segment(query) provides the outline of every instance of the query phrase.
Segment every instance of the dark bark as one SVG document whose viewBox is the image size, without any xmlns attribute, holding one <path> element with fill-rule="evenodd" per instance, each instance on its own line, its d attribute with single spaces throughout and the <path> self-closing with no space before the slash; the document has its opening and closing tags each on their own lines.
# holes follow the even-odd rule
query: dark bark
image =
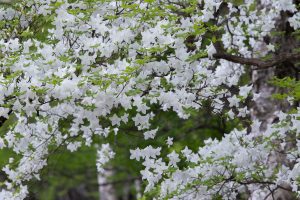
<svg viewBox="0 0 300 200">
<path fill-rule="evenodd" d="M 217 59 L 223 59 L 231 62 L 238 63 L 244 65 L 256 66 L 257 68 L 254 69 L 264 69 L 277 66 L 285 63 L 290 61 L 291 60 L 299 60 L 300 58 L 300 52 L 294 52 L 290 53 L 282 52 L 282 53 L 278 55 L 274 55 L 272 58 L 267 60 L 263 58 L 246 58 L 239 56 L 233 55 L 226 53 L 218 52 L 212 56 Z"/>
</svg>

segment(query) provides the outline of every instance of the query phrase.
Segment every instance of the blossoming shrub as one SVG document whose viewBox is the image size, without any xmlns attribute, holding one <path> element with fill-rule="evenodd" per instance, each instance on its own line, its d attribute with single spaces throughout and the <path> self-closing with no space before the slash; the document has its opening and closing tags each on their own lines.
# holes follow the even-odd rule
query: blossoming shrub
<svg viewBox="0 0 300 200">
<path fill-rule="evenodd" d="M 261 122 L 255 119 L 250 106 L 264 94 L 254 92 L 253 84 L 248 77 L 250 71 L 271 68 L 289 61 L 299 61 L 299 47 L 295 41 L 295 51 L 275 54 L 281 47 L 278 39 L 274 40 L 267 39 L 281 37 L 277 21 L 284 16 L 290 30 L 289 34 L 297 41 L 299 34 L 300 18 L 298 1 L 286 0 L 268 0 L 260 2 L 253 0 L 231 0 L 225 1 L 213 0 L 139 0 L 135 1 L 117 0 L 68 0 L 20 0 L 3 5 L 0 9 L 0 106 L 1 128 L 5 127 L 0 137 L 0 149 L 12 149 L 18 157 L 11 158 L 3 170 L 9 178 L 2 183 L 0 199 L 24 199 L 28 193 L 26 181 L 39 177 L 40 170 L 47 166 L 47 159 L 57 146 L 65 146 L 72 152 L 84 145 L 91 145 L 95 137 L 105 138 L 112 134 L 122 134 L 118 128 L 123 124 L 133 122 L 135 126 L 143 135 L 145 140 L 154 140 L 159 127 L 151 127 L 151 122 L 155 117 L 154 106 L 163 111 L 173 110 L 181 119 L 187 119 L 191 110 L 203 109 L 203 105 L 209 105 L 214 113 L 226 112 L 227 119 L 238 119 L 242 121 L 235 129 L 220 140 L 208 140 L 196 153 L 186 147 L 180 151 L 172 151 L 166 156 L 161 156 L 162 147 L 153 145 L 142 149 L 137 147 L 130 150 L 131 158 L 142 162 L 145 168 L 141 172 L 142 178 L 147 182 L 146 193 L 154 190 L 158 199 L 210 199 L 215 198 L 234 199 L 244 193 L 250 193 L 254 199 L 266 198 L 279 189 L 298 192 L 299 176 L 299 113 L 297 109 L 287 113 L 278 111 L 278 123 L 268 124 L 264 129 L 260 129 Z M 99 173 L 103 172 L 102 168 L 108 161 L 116 156 L 109 144 L 103 144 L 99 150 L 98 165 Z M 271 159 L 275 153 L 282 153 L 284 158 L 280 162 Z M 173 140 L 169 138 L 166 145 L 172 148 Z M 293 101 L 293 93 L 288 95 Z"/>
</svg>

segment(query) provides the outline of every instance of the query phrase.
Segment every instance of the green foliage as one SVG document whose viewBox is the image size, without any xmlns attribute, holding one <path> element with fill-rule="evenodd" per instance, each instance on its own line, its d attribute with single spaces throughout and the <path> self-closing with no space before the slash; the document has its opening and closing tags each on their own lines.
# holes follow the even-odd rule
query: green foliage
<svg viewBox="0 0 300 200">
<path fill-rule="evenodd" d="M 294 78 L 288 77 L 284 77 L 286 78 L 274 78 L 270 83 L 282 89 L 283 90 L 279 93 L 273 94 L 273 97 L 280 100 L 284 100 L 288 98 L 289 97 L 293 98 L 296 101 L 300 100 L 300 81 L 299 81 Z"/>
<path fill-rule="evenodd" d="M 62 147 L 55 150 L 51 155 L 48 160 L 48 165 L 42 172 L 41 181 L 32 181 L 29 186 L 33 196 L 38 199 L 45 200 L 53 200 L 66 195 L 69 189 L 84 185 L 88 193 L 88 196 L 92 199 L 98 199 L 98 195 L 96 162 L 96 147 L 83 147 L 75 154 L 67 151 Z"/>
</svg>

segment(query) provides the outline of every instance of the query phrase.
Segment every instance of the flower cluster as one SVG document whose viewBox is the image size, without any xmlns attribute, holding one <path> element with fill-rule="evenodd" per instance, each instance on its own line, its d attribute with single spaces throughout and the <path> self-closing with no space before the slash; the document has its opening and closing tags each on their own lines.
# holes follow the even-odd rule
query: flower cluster
<svg viewBox="0 0 300 200">
<path fill-rule="evenodd" d="M 11 124 L 0 137 L 0 149 L 9 148 L 22 157 L 7 164 L 3 169 L 8 178 L 0 192 L 0 199 L 24 199 L 28 192 L 25 182 L 33 178 L 38 178 L 40 170 L 47 165 L 47 158 L 57 146 L 65 146 L 71 151 L 75 151 L 83 145 L 91 146 L 96 135 L 104 138 L 111 134 L 118 134 L 121 125 L 130 121 L 144 134 L 144 139 L 154 139 L 158 129 L 151 127 L 151 121 L 156 115 L 151 109 L 154 104 L 164 111 L 173 110 L 183 119 L 189 118 L 188 109 L 201 109 L 204 102 L 209 102 L 214 113 L 219 113 L 224 110 L 228 110 L 228 118 L 248 118 L 251 111 L 245 104 L 250 96 L 253 85 L 249 82 L 242 84 L 241 78 L 246 72 L 246 65 L 260 66 L 259 58 L 275 51 L 278 46 L 265 40 L 276 28 L 276 21 L 283 12 L 289 12 L 290 16 L 287 20 L 293 29 L 298 30 L 300 26 L 299 10 L 292 0 L 263 0 L 259 6 L 256 0 L 245 0 L 243 4 L 232 1 L 211 0 L 167 1 L 151 0 L 117 1 L 107 0 L 72 1 L 64 0 L 21 0 L 0 7 L 0 117 L 6 119 L 4 123 Z M 194 153 L 188 147 L 180 152 L 173 152 L 163 158 L 159 156 L 161 147 L 131 150 L 131 158 L 142 160 L 145 168 L 141 173 L 144 179 L 148 181 L 147 192 L 160 183 L 160 197 L 169 197 L 189 199 L 210 199 L 217 195 L 231 199 L 248 186 L 248 190 L 253 191 L 253 195 L 262 195 L 280 186 L 282 182 L 289 184 L 296 192 L 299 173 L 299 142 L 291 148 L 285 148 L 288 138 L 285 133 L 291 132 L 297 139 L 299 131 L 298 112 L 294 114 L 280 114 L 280 125 L 271 125 L 261 134 L 251 134 L 244 130 L 236 129 L 219 141 L 215 140 L 206 141 L 206 145 Z M 295 163 L 292 169 L 284 165 L 269 167 L 271 161 L 267 159 L 274 152 L 278 151 L 278 146 L 282 148 L 287 158 Z M 101 173 L 102 166 L 115 156 L 107 144 L 102 146 L 98 153 L 98 167 Z M 181 168 L 176 165 L 180 162 L 186 162 L 189 167 Z M 264 94 L 254 94 L 254 100 Z M 167 145 L 172 146 L 173 142 L 171 137 Z M 126 114 L 120 115 L 116 110 L 121 110 Z M 273 141 L 280 141 L 278 145 L 273 145 Z M 258 126 L 259 122 L 254 121 L 253 126 Z"/>
</svg>

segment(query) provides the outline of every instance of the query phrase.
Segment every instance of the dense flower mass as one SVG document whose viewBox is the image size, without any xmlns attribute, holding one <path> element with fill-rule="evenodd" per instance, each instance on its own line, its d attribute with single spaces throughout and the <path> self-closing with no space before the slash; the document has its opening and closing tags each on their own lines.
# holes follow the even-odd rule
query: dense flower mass
<svg viewBox="0 0 300 200">
<path fill-rule="evenodd" d="M 182 0 L 119 0 L 115 1 L 109 0 L 20 0 L 0 6 L 0 118 L 5 120 L 1 128 L 5 134 L 0 136 L 0 149 L 12 149 L 18 156 L 10 161 L 2 170 L 7 174 L 8 178 L 1 187 L 0 200 L 24 199 L 28 193 L 26 181 L 39 177 L 39 173 L 47 164 L 47 160 L 55 147 L 64 146 L 71 151 L 75 151 L 83 145 L 91 145 L 95 137 L 105 138 L 112 134 L 122 134 L 118 127 L 131 121 L 144 136 L 146 140 L 155 140 L 158 127 L 152 127 L 151 122 L 156 116 L 152 109 L 154 105 L 164 111 L 173 110 L 183 119 L 189 118 L 189 110 L 200 109 L 209 102 L 214 113 L 227 112 L 226 117 L 230 119 L 252 120 L 249 126 L 241 124 L 221 140 L 207 140 L 205 146 L 199 148 L 198 152 L 193 152 L 187 147 L 179 152 L 172 151 L 167 155 L 161 155 L 161 149 L 172 147 L 173 141 L 171 137 L 165 147 L 132 148 L 130 158 L 142 162 L 144 168 L 141 172 L 142 177 L 148 184 L 145 191 L 158 190 L 158 199 L 209 199 L 221 197 L 225 199 L 234 199 L 243 193 L 250 193 L 253 199 L 263 199 L 278 189 L 290 190 L 296 193 L 300 191 L 300 170 L 299 109 L 292 109 L 285 113 L 280 111 L 275 113 L 278 119 L 276 123 L 269 123 L 261 129 L 261 122 L 253 117 L 255 112 L 246 102 L 250 101 L 254 104 L 265 98 L 266 92 L 257 92 L 252 82 L 243 76 L 251 70 L 270 68 L 290 60 L 299 60 L 298 51 L 274 55 L 281 47 L 280 41 L 268 39 L 280 32 L 277 21 L 284 16 L 293 34 L 299 37 L 300 18 L 299 1 L 287 0 L 267 0 L 259 2 L 255 0 Z M 103 165 L 116 156 L 108 144 L 103 144 L 98 152 L 98 169 L 101 173 Z M 282 153 L 280 165 L 275 155 Z M 289 94 L 290 102 L 294 106 L 293 94 Z M 13 125 L 5 126 L 8 122 Z"/>
</svg>

